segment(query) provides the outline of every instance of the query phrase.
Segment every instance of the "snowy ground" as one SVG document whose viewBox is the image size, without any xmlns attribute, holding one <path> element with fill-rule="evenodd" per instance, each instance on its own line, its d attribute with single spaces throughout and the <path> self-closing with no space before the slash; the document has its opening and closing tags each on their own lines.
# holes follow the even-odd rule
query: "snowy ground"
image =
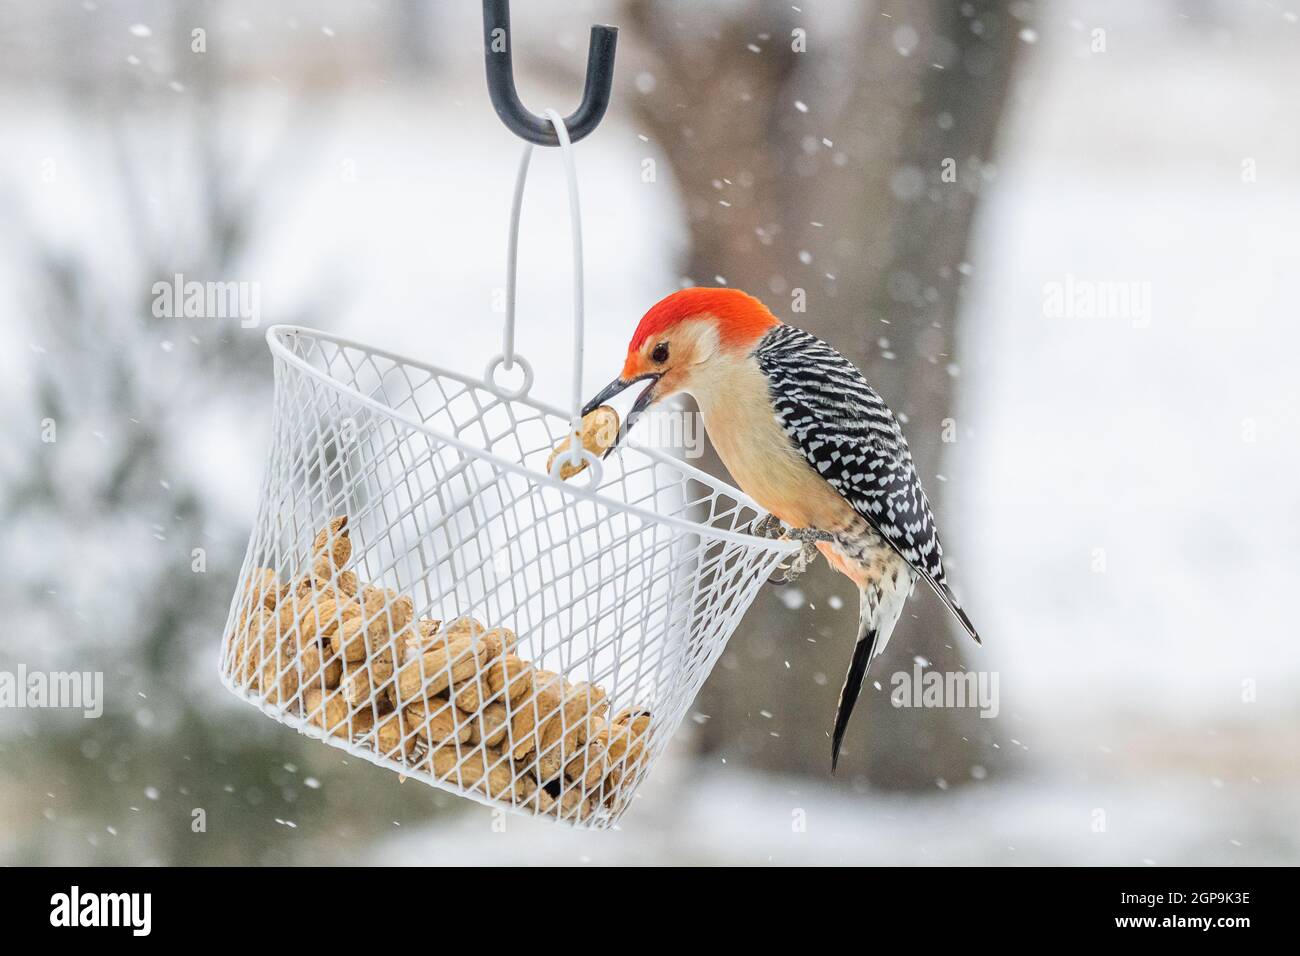
<svg viewBox="0 0 1300 956">
<path fill-rule="evenodd" d="M 1300 836 L 1286 803 L 1300 796 L 1294 787 L 1286 794 L 1247 783 L 1227 793 L 1196 777 L 1165 777 L 1142 787 L 1112 783 L 1082 788 L 1073 780 L 1053 777 L 909 797 L 865 797 L 806 783 L 700 769 L 670 792 L 653 779 L 617 833 L 577 833 L 536 821 L 508 818 L 503 833 L 487 809 L 471 808 L 457 822 L 418 832 L 407 831 L 375 845 L 364 862 L 379 865 L 605 864 L 862 865 L 1190 865 L 1293 864 L 1300 852 Z"/>
</svg>

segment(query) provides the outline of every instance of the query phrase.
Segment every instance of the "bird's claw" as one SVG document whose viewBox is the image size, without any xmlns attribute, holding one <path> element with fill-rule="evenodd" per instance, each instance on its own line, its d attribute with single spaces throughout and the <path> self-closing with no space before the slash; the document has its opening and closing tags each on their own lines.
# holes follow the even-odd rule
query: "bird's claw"
<svg viewBox="0 0 1300 956">
<path fill-rule="evenodd" d="M 778 539 L 784 536 L 786 529 L 782 522 L 775 515 L 768 513 L 754 520 L 747 529 L 749 533 L 761 538 L 770 539 Z"/>
<path fill-rule="evenodd" d="M 801 541 L 806 544 L 833 541 L 835 536 L 828 532 L 811 528 L 793 528 L 786 526 L 777 516 L 768 513 L 752 522 L 747 529 L 750 534 L 767 539 L 781 539 Z"/>
<path fill-rule="evenodd" d="M 810 528 L 788 528 L 782 537 L 803 542 L 806 547 L 821 542 L 829 542 L 835 540 L 835 536 L 828 532 Z"/>
<path fill-rule="evenodd" d="M 778 565 L 776 573 L 766 583 L 776 586 L 782 586 L 790 583 L 802 575 L 816 558 L 819 552 L 814 542 L 804 540 L 799 551 L 788 563 Z"/>
<path fill-rule="evenodd" d="M 755 520 L 749 527 L 750 533 L 766 539 L 793 540 L 801 542 L 801 547 L 798 553 L 786 562 L 778 566 L 774 575 L 767 582 L 776 586 L 788 584 L 803 574 L 818 555 L 817 543 L 834 539 L 833 535 L 816 529 L 798 528 L 788 528 L 775 515 L 767 514 Z"/>
</svg>

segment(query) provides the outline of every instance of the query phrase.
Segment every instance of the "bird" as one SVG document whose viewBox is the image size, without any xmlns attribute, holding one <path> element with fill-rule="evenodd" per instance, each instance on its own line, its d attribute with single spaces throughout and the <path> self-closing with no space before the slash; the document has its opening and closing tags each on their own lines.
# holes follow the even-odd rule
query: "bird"
<svg viewBox="0 0 1300 956">
<path fill-rule="evenodd" d="M 936 522 L 897 417 L 854 364 L 817 336 L 780 321 L 760 300 L 734 287 L 690 287 L 671 293 L 645 312 L 631 338 L 621 373 L 581 409 L 585 416 L 635 384 L 645 383 L 605 455 L 613 454 L 644 410 L 676 393 L 694 397 L 710 441 L 736 484 L 768 514 L 752 526 L 756 533 L 786 537 L 812 546 L 858 587 L 860 600 L 856 643 L 838 701 L 832 731 L 831 773 L 837 769 L 844 736 L 870 664 L 885 648 L 918 579 L 926 582 L 977 645 L 982 640 L 947 580 Z"/>
</svg>

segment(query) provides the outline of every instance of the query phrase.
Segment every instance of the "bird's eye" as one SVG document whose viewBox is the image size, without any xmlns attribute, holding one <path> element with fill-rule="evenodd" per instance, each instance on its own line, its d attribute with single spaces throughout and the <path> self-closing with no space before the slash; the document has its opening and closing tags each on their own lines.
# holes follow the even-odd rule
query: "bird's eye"
<svg viewBox="0 0 1300 956">
<path fill-rule="evenodd" d="M 667 361 L 669 356 L 669 348 L 667 342 L 661 342 L 654 349 L 651 356 L 654 362 L 662 364 Z"/>
</svg>

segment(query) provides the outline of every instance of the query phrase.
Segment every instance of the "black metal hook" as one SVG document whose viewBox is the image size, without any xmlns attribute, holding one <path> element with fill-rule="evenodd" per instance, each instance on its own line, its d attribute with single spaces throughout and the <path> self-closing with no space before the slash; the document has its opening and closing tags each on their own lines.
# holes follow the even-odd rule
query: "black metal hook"
<svg viewBox="0 0 1300 956">
<path fill-rule="evenodd" d="M 522 104 L 514 83 L 509 17 L 509 0 L 484 0 L 484 40 L 488 91 L 493 105 L 502 122 L 518 136 L 536 145 L 559 146 L 558 138 L 549 121 L 530 112 Z M 610 100 L 618 28 L 596 24 L 591 30 L 587 67 L 582 101 L 576 110 L 564 120 L 571 142 L 577 142 L 593 131 L 604 116 Z"/>
</svg>

